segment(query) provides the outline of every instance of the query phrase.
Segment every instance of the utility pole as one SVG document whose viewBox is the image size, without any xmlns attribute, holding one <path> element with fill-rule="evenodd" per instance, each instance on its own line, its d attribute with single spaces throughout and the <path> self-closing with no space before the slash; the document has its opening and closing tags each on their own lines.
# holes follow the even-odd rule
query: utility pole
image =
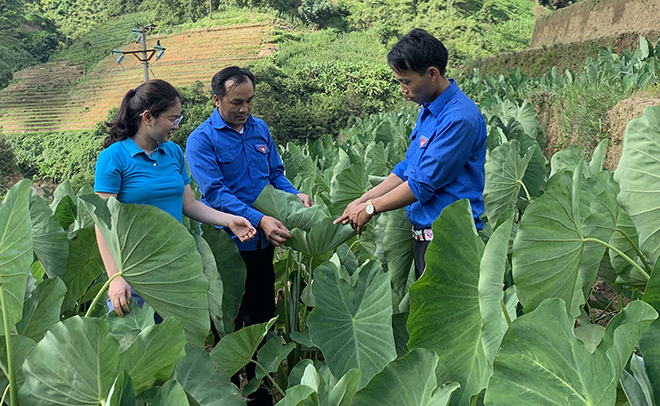
<svg viewBox="0 0 660 406">
<path fill-rule="evenodd" d="M 132 54 L 143 64 L 144 80 L 145 82 L 149 80 L 149 61 L 156 53 L 156 60 L 159 60 L 163 56 L 166 49 L 160 45 L 160 41 L 158 40 L 156 45 L 150 50 L 147 49 L 146 38 L 146 33 L 156 28 L 155 24 L 150 24 L 146 26 L 132 29 L 132 32 L 138 35 L 136 42 L 141 44 L 141 51 L 122 51 L 118 49 L 115 49 L 111 52 L 116 55 L 120 55 L 116 62 L 120 67 L 125 54 Z"/>
</svg>

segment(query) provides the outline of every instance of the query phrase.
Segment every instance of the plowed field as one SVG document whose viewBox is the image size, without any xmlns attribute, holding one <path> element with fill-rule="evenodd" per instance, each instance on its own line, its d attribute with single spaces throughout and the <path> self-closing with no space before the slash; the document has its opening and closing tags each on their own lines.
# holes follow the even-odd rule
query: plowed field
<svg viewBox="0 0 660 406">
<path fill-rule="evenodd" d="M 116 57 L 110 55 L 86 75 L 80 67 L 63 62 L 55 62 L 37 66 L 18 72 L 13 76 L 19 81 L 0 92 L 0 128 L 5 132 L 46 131 L 84 129 L 92 129 L 96 123 L 105 119 L 109 110 L 119 105 L 126 91 L 143 82 L 143 66 L 133 55 L 127 55 L 119 68 L 115 62 Z M 148 49 L 154 46 L 158 38 L 166 50 L 165 56 L 159 61 L 152 60 L 150 64 L 150 78 L 164 79 L 177 86 L 187 86 L 200 79 L 209 89 L 212 75 L 224 67 L 232 65 L 242 65 L 249 61 L 260 58 L 260 51 L 270 45 L 264 42 L 272 26 L 267 24 L 224 26 L 167 35 L 148 35 Z M 125 51 L 141 49 L 139 44 L 129 44 L 120 48 Z"/>
</svg>

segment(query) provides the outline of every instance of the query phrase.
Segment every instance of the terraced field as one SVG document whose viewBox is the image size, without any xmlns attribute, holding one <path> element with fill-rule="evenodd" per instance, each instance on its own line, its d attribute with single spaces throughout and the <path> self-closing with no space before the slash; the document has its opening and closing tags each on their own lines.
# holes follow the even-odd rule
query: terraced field
<svg viewBox="0 0 660 406">
<path fill-rule="evenodd" d="M 92 129 L 96 123 L 105 119 L 109 110 L 118 105 L 126 91 L 139 85 L 143 80 L 143 69 L 141 63 L 131 55 L 126 55 L 121 67 L 115 65 L 115 57 L 110 55 L 85 74 L 80 65 L 71 65 L 66 62 L 57 62 L 36 66 L 17 73 L 13 76 L 19 81 L 0 92 L 0 128 L 5 132 L 46 131 L 82 129 Z M 164 79 L 177 86 L 187 86 L 200 79 L 209 87 L 212 75 L 221 68 L 232 65 L 242 65 L 246 62 L 260 58 L 261 51 L 271 47 L 264 41 L 273 26 L 267 24 L 216 27 L 170 35 L 154 35 L 148 37 L 148 47 L 152 47 L 158 38 L 167 51 L 160 61 L 150 63 L 150 77 Z M 139 44 L 127 44 L 121 50 L 139 50 Z"/>
</svg>

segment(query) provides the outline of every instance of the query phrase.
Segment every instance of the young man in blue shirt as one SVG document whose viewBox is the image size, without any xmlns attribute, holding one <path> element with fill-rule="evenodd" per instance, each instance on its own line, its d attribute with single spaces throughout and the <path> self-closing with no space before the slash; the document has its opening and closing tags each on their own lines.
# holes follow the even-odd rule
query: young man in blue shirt
<svg viewBox="0 0 660 406">
<path fill-rule="evenodd" d="M 276 188 L 297 195 L 306 206 L 313 205 L 311 198 L 295 189 L 285 176 L 282 162 L 268 128 L 264 122 L 250 114 L 253 106 L 255 77 L 249 70 L 231 66 L 220 71 L 213 77 L 212 84 L 213 97 L 216 107 L 211 117 L 197 127 L 189 137 L 186 144 L 186 156 L 192 176 L 198 184 L 202 197 L 201 201 L 215 209 L 245 217 L 258 230 L 256 238 L 242 243 L 228 230 L 236 242 L 247 269 L 245 292 L 235 324 L 237 329 L 254 324 L 266 322 L 275 316 L 273 255 L 275 246 L 281 246 L 291 235 L 284 225 L 277 219 L 263 214 L 253 207 L 253 203 L 266 185 L 271 184 Z M 259 390 L 250 405 L 272 404 L 272 397 Z M 247 375 L 253 375 L 253 369 Z"/>
<path fill-rule="evenodd" d="M 484 228 L 480 217 L 484 210 L 483 190 L 485 181 L 486 129 L 485 121 L 478 108 L 458 87 L 455 81 L 445 76 L 448 54 L 446 49 L 440 41 L 422 29 L 414 29 L 403 37 L 392 49 L 387 56 L 388 62 L 407 99 L 421 105 L 416 125 L 410 136 L 411 143 L 404 160 L 395 166 L 392 173 L 381 183 L 348 205 L 343 214 L 335 222 L 350 223 L 360 233 L 362 228 L 375 214 L 407 206 L 407 215 L 413 226 L 415 268 L 416 278 L 420 277 L 425 267 L 424 254 L 433 236 L 431 228 L 433 222 L 444 208 L 454 202 L 464 198 L 469 199 L 477 229 Z"/>
</svg>

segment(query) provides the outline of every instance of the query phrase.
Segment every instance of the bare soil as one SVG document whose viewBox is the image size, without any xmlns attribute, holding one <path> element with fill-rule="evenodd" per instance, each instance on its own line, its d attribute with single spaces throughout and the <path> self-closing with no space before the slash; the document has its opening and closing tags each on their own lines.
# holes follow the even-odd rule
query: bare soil
<svg viewBox="0 0 660 406">
<path fill-rule="evenodd" d="M 640 92 L 635 94 L 631 97 L 622 101 L 609 110 L 604 119 L 604 128 L 606 133 L 610 135 L 610 141 L 606 161 L 604 167 L 611 171 L 615 170 L 621 157 L 626 127 L 629 121 L 642 116 L 644 108 L 656 105 L 660 105 L 660 98 L 650 95 L 646 92 Z"/>
</svg>

